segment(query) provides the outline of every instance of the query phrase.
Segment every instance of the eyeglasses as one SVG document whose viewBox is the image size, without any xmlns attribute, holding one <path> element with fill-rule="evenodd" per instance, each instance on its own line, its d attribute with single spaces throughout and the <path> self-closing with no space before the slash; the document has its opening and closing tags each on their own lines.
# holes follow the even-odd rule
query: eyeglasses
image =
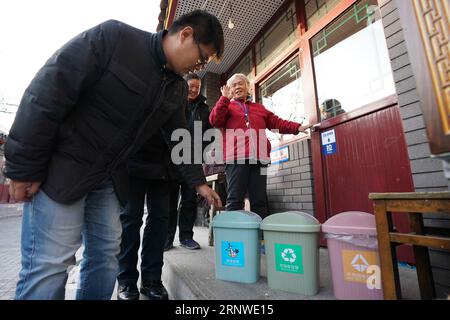
<svg viewBox="0 0 450 320">
<path fill-rule="evenodd" d="M 196 68 L 199 69 L 201 69 L 215 57 L 215 54 L 208 57 L 206 57 L 201 48 L 198 42 L 194 40 L 198 48 L 200 57 L 197 62 L 196 64 Z"/>
</svg>

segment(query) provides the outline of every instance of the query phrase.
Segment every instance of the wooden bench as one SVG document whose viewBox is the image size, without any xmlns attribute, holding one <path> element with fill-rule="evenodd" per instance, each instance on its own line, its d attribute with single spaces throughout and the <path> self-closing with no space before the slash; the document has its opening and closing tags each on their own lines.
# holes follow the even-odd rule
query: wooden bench
<svg viewBox="0 0 450 320">
<path fill-rule="evenodd" d="M 212 189 L 218 193 L 218 189 L 219 185 L 224 183 L 226 182 L 226 178 L 225 173 L 219 173 L 211 175 L 210 175 L 206 177 L 207 183 L 207 184 L 211 186 Z M 219 208 L 217 208 L 213 205 L 211 205 L 209 211 L 209 225 L 208 238 L 208 242 L 209 246 L 213 246 L 214 242 L 212 227 L 212 221 L 217 212 Z"/>
<path fill-rule="evenodd" d="M 450 250 L 450 236 L 448 228 L 425 227 L 423 221 L 423 214 L 442 213 L 450 215 L 450 192 L 413 192 L 409 193 L 370 193 L 368 198 L 373 200 L 374 204 L 380 260 L 380 264 L 383 290 L 385 300 L 401 299 L 401 292 L 395 247 L 401 244 L 409 244 L 413 246 L 420 292 L 422 299 L 432 299 L 436 297 L 432 272 L 430 262 L 428 248 L 433 248 Z M 407 234 L 395 232 L 392 221 L 392 213 L 408 214 L 412 232 Z"/>
</svg>

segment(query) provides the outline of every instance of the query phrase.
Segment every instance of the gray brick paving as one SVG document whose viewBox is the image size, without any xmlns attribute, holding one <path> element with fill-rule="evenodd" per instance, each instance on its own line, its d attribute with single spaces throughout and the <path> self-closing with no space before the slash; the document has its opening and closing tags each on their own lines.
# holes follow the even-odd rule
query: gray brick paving
<svg viewBox="0 0 450 320">
<path fill-rule="evenodd" d="M 0 205 L 0 254 L 0 300 L 11 300 L 14 296 L 15 289 L 18 278 L 18 274 L 20 269 L 20 238 L 21 214 L 17 214 L 17 209 L 9 207 L 11 212 L 8 214 L 5 205 Z"/>
<path fill-rule="evenodd" d="M 20 217 L 22 214 L 22 204 L 0 204 L 0 220 L 1 218 L 14 217 Z"/>
</svg>

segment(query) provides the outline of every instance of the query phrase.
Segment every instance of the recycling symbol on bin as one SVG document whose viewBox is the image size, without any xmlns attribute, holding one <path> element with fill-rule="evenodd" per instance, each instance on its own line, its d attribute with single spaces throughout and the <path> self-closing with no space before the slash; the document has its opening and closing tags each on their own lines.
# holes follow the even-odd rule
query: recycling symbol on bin
<svg viewBox="0 0 450 320">
<path fill-rule="evenodd" d="M 365 272 L 369 265 L 369 264 L 365 258 L 362 254 L 356 254 L 351 263 L 354 269 L 360 272 Z"/>
<path fill-rule="evenodd" d="M 281 254 L 282 259 L 286 262 L 288 262 L 292 263 L 296 261 L 296 257 L 297 258 L 294 250 L 290 248 L 285 248 Z"/>
</svg>

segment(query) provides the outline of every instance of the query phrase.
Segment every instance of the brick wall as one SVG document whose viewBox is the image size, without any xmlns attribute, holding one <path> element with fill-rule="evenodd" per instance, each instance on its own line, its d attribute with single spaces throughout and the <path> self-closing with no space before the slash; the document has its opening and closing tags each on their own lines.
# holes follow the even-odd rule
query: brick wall
<svg viewBox="0 0 450 320">
<path fill-rule="evenodd" d="M 408 150 L 415 190 L 419 192 L 448 190 L 448 182 L 445 178 L 441 160 L 430 158 L 431 154 L 426 133 L 426 129 L 422 114 L 421 105 L 416 88 L 417 83 L 411 65 L 396 2 L 406 0 L 379 0 L 386 39 L 392 66 L 403 124 Z M 439 296 L 445 298 L 450 292 L 450 255 L 444 251 L 430 250 L 430 255 L 437 292 Z M 450 228 L 450 220 L 440 213 L 423 220 L 426 226 L 438 226 Z"/>
<path fill-rule="evenodd" d="M 300 210 L 314 215 L 313 179 L 312 170 L 312 164 L 310 140 L 302 140 L 289 145 L 289 161 L 279 164 L 278 170 L 270 169 L 267 182 L 267 192 L 269 204 L 269 212 L 274 213 L 292 210 Z"/>
</svg>

